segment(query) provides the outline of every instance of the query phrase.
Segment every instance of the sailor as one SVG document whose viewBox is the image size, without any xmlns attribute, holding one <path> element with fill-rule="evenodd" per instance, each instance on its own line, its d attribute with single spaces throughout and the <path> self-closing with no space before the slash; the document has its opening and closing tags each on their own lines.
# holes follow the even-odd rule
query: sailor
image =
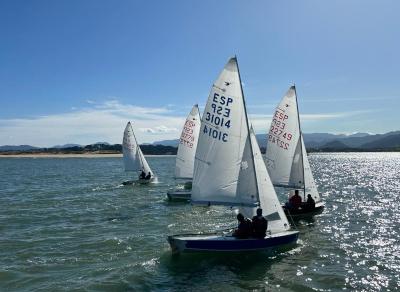
<svg viewBox="0 0 400 292">
<path fill-rule="evenodd" d="M 253 234 L 254 237 L 262 239 L 263 238 L 266 236 L 266 232 L 268 227 L 268 222 L 266 218 L 262 216 L 262 209 L 260 208 L 258 208 L 256 212 L 257 212 L 257 215 L 252 218 Z"/>
<path fill-rule="evenodd" d="M 302 201 L 300 196 L 299 195 L 299 191 L 297 190 L 295 190 L 295 194 L 289 199 L 289 206 L 293 209 L 298 209 L 301 205 Z"/>
<path fill-rule="evenodd" d="M 140 175 L 139 178 L 141 179 L 145 179 L 146 175 L 144 171 L 145 170 L 142 170 Z"/>
<path fill-rule="evenodd" d="M 151 178 L 151 172 L 148 172 L 148 173 L 145 177 L 146 180 L 150 180 Z"/>
<path fill-rule="evenodd" d="M 252 234 L 252 223 L 250 219 L 249 218 L 245 218 L 240 212 L 237 216 L 237 220 L 239 221 L 238 228 L 234 231 L 233 236 L 242 239 L 250 237 Z"/>
<path fill-rule="evenodd" d="M 316 209 L 315 208 L 315 201 L 312 197 L 311 194 L 308 194 L 307 197 L 306 208 L 310 210 Z"/>
</svg>

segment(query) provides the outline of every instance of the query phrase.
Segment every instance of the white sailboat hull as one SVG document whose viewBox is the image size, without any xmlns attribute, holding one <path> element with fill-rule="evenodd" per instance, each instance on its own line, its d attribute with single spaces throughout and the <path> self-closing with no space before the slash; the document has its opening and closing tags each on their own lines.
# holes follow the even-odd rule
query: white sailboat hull
<svg viewBox="0 0 400 292">
<path fill-rule="evenodd" d="M 174 190 L 166 193 L 169 200 L 174 201 L 189 201 L 191 198 L 191 190 L 181 189 L 176 189 Z"/>
<path fill-rule="evenodd" d="M 284 231 L 284 232 L 268 235 L 262 239 L 251 238 L 243 239 L 239 239 L 230 235 L 221 235 L 215 234 L 207 235 L 197 234 L 175 235 L 168 237 L 168 241 L 171 247 L 173 253 L 205 252 L 244 252 L 255 251 L 274 252 L 295 245 L 297 241 L 299 232 L 297 231 Z"/>
</svg>

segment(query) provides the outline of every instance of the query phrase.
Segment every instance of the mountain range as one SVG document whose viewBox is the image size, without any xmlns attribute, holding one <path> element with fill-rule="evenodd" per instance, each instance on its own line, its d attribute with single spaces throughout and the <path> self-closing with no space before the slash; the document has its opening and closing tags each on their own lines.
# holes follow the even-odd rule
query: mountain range
<svg viewBox="0 0 400 292">
<path fill-rule="evenodd" d="M 400 150 L 400 131 L 395 131 L 382 134 L 356 133 L 352 135 L 324 133 L 304 133 L 304 141 L 307 149 L 318 151 L 340 151 L 347 150 L 351 151 L 358 150 Z M 153 145 L 165 145 L 177 147 L 180 139 L 174 139 L 172 140 L 163 140 L 154 142 Z M 260 148 L 266 148 L 267 136 L 264 134 L 257 134 L 256 137 Z"/>
<path fill-rule="evenodd" d="M 306 147 L 309 151 L 400 151 L 400 131 L 395 131 L 382 134 L 356 133 L 351 135 L 323 133 L 304 133 L 304 139 Z M 18 146 L 8 145 L 0 146 L 0 152 L 11 152 L 9 151 L 20 152 L 33 151 L 37 152 L 42 150 L 47 152 L 62 151 L 113 151 L 121 151 L 121 144 L 116 144 L 112 145 L 106 142 L 98 142 L 86 146 L 75 144 L 58 145 L 47 148 L 43 148 L 27 145 L 16 145 Z M 179 139 L 157 141 L 151 144 L 142 144 L 141 147 L 144 153 L 149 154 L 157 154 L 160 150 L 163 154 L 170 153 L 176 153 L 176 149 L 172 150 L 178 146 Z M 267 138 L 265 134 L 257 134 L 256 137 L 261 149 L 265 151 Z"/>
</svg>

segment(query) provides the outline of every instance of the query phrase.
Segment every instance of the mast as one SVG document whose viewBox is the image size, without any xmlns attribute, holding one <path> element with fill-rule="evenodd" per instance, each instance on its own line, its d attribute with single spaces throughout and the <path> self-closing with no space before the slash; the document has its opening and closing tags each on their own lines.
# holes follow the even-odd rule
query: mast
<svg viewBox="0 0 400 292">
<path fill-rule="evenodd" d="M 248 118 L 246 105 L 243 91 L 240 73 L 239 66 L 238 64 L 236 54 L 235 56 L 236 66 L 237 66 L 240 85 L 241 92 L 242 94 L 242 98 L 245 115 L 247 129 L 248 131 L 248 139 L 249 139 L 251 155 L 253 160 L 253 168 L 255 176 L 256 186 L 257 193 L 258 199 L 259 204 L 260 204 L 260 200 L 259 196 L 260 196 L 258 184 L 257 175 L 255 167 L 254 158 L 254 153 L 250 135 L 251 135 L 250 131 Z"/>
<path fill-rule="evenodd" d="M 303 148 L 302 137 L 302 133 L 300 125 L 299 111 L 298 106 L 297 93 L 296 88 L 294 83 L 293 87 L 294 87 L 296 103 L 297 113 L 298 122 L 299 134 L 299 138 L 301 149 L 301 154 L 303 173 L 303 196 L 305 202 L 306 191 L 305 180 L 305 172 L 303 154 Z"/>
</svg>

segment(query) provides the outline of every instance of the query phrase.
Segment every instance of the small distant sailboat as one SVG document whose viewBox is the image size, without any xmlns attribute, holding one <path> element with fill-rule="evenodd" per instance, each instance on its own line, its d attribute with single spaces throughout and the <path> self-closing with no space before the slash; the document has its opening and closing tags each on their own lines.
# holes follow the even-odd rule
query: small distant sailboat
<svg viewBox="0 0 400 292">
<path fill-rule="evenodd" d="M 129 121 L 124 131 L 123 141 L 122 145 L 124 166 L 126 171 L 133 171 L 138 173 L 138 180 L 134 180 L 123 182 L 124 185 L 128 185 L 137 182 L 143 184 L 147 184 L 155 179 L 155 175 L 150 168 L 148 163 L 145 158 L 136 139 L 132 126 Z"/>
<path fill-rule="evenodd" d="M 213 85 L 202 118 L 198 145 L 195 158 L 192 194 L 192 203 L 199 205 L 221 205 L 240 208 L 249 211 L 246 215 L 253 212 L 257 207 L 261 207 L 268 222 L 268 235 L 261 239 L 252 238 L 240 239 L 229 234 L 189 234 L 168 236 L 168 240 L 174 253 L 187 252 L 225 252 L 272 251 L 296 243 L 298 236 L 298 231 L 292 231 L 279 202 L 270 179 L 254 134 L 250 130 L 236 57 L 230 59 Z"/>
<path fill-rule="evenodd" d="M 296 90 L 295 86 L 291 86 L 277 107 L 273 117 L 267 139 L 266 164 L 268 171 L 274 186 L 290 189 L 290 198 L 296 190 L 302 198 L 302 202 L 300 208 L 290 208 L 288 204 L 283 206 L 286 214 L 290 211 L 290 215 L 295 218 L 307 217 L 321 213 L 324 208 L 324 203 L 322 202 L 315 183 L 308 159 L 300 124 Z M 312 197 L 315 202 L 315 208 L 310 208 L 306 203 L 308 194 Z"/>
<path fill-rule="evenodd" d="M 175 178 L 179 180 L 186 180 L 182 188 L 178 188 L 174 190 L 167 193 L 168 198 L 171 200 L 190 200 L 193 174 L 194 160 L 196 152 L 201 120 L 198 105 L 194 105 L 185 122 L 181 135 L 176 158 L 175 174 Z"/>
</svg>

